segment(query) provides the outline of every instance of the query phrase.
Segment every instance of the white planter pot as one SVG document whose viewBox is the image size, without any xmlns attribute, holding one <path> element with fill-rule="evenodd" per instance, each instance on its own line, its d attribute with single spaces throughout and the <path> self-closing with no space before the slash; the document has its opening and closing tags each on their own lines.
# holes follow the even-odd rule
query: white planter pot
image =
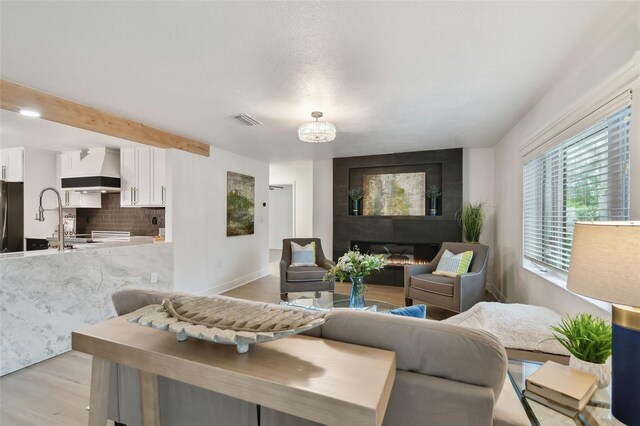
<svg viewBox="0 0 640 426">
<path fill-rule="evenodd" d="M 604 364 L 597 364 L 581 360 L 572 355 L 570 355 L 569 366 L 594 375 L 597 377 L 597 382 L 598 388 L 605 388 L 611 383 L 611 358 L 610 356 Z"/>
</svg>

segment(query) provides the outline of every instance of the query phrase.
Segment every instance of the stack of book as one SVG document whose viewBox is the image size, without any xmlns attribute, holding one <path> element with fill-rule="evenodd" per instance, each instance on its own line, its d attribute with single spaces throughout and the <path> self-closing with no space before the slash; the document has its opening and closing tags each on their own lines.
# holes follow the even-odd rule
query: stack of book
<svg viewBox="0 0 640 426">
<path fill-rule="evenodd" d="M 588 403 L 597 389 L 597 379 L 594 375 L 550 361 L 548 361 L 526 380 L 524 396 L 570 417 L 575 417 Z"/>
</svg>

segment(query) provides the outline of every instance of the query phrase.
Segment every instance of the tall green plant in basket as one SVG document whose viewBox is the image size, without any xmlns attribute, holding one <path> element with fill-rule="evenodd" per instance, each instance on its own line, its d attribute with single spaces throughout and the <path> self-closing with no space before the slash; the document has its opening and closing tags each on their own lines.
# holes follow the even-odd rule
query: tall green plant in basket
<svg viewBox="0 0 640 426">
<path fill-rule="evenodd" d="M 485 203 L 481 201 L 474 203 L 468 203 L 463 206 L 458 213 L 458 218 L 461 223 L 463 231 L 464 240 L 471 243 L 478 243 L 483 228 L 485 216 Z"/>
</svg>

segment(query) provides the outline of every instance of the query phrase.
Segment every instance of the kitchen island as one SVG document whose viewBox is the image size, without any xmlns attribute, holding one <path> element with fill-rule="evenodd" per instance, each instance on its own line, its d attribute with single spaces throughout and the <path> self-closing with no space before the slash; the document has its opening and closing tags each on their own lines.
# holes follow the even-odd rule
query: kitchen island
<svg viewBox="0 0 640 426">
<path fill-rule="evenodd" d="M 148 287 L 162 289 L 173 289 L 173 244 L 169 242 L 154 242 L 152 237 L 133 237 L 128 241 L 113 241 L 90 244 L 77 249 L 61 252 L 52 249 L 0 255 L 0 337 L 2 344 L 0 351 L 0 376 L 71 350 L 71 332 L 115 316 L 110 297 L 114 291 L 127 287 Z"/>
</svg>

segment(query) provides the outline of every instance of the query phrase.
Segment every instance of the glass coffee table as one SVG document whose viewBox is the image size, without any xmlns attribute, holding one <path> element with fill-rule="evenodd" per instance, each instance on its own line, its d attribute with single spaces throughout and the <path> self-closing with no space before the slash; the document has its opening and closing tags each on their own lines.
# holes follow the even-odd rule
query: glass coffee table
<svg viewBox="0 0 640 426">
<path fill-rule="evenodd" d="M 564 415 L 541 404 L 536 401 L 523 397 L 522 393 L 525 388 L 525 380 L 544 364 L 532 361 L 512 360 L 510 358 L 508 366 L 508 373 L 510 380 L 528 415 L 530 420 L 534 426 L 543 425 L 577 425 L 594 426 L 607 425 L 624 426 L 624 424 L 613 417 L 610 407 L 611 386 L 604 389 L 598 389 L 584 410 L 573 418 Z"/>
<path fill-rule="evenodd" d="M 349 308 L 349 295 L 326 291 L 319 292 L 289 293 L 289 297 L 288 302 L 281 302 L 281 304 L 285 304 L 296 307 L 302 307 L 310 309 L 329 310 L 336 308 Z M 365 307 L 363 310 L 375 312 L 383 312 L 395 309 L 398 307 L 389 303 L 375 300 L 365 299 Z"/>
</svg>

